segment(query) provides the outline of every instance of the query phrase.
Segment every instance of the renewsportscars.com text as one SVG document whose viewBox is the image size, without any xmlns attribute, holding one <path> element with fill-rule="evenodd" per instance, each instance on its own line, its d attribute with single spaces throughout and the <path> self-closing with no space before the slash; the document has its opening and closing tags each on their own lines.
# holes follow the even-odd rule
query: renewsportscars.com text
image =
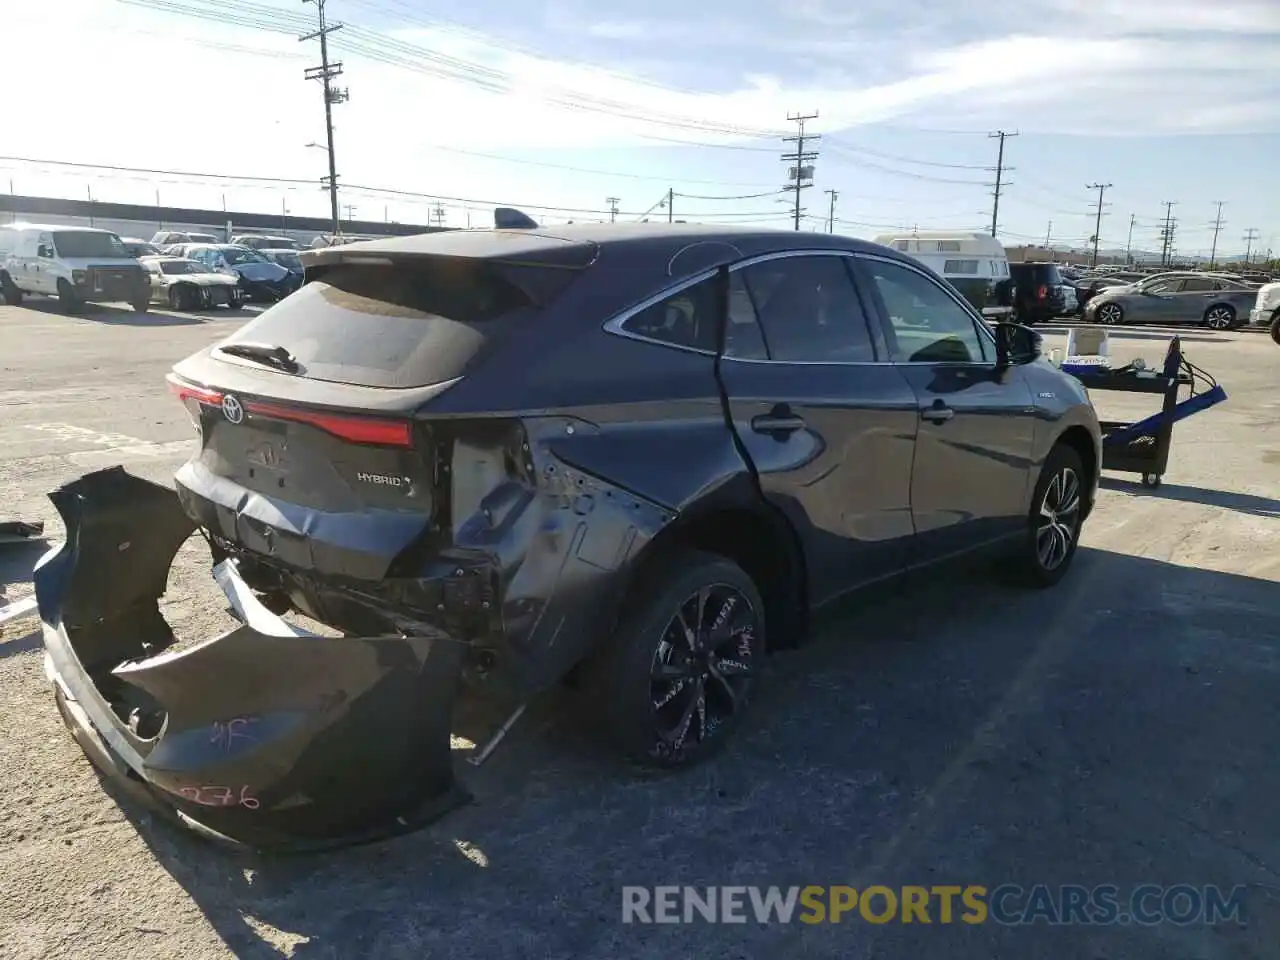
<svg viewBox="0 0 1280 960">
<path fill-rule="evenodd" d="M 860 890 L 851 886 L 731 886 L 709 887 L 669 886 L 622 888 L 622 919 L 624 923 L 838 923 L 842 922 L 946 924 L 1073 925 L 1153 925 L 1167 922 L 1179 925 L 1245 923 L 1245 887 L 1239 885 L 1228 890 L 1214 886 L 1182 884 L 1167 886 L 1145 884 L 1123 889 L 1117 885 L 1000 886 L 935 884 L 928 886 L 869 886 Z"/>
</svg>

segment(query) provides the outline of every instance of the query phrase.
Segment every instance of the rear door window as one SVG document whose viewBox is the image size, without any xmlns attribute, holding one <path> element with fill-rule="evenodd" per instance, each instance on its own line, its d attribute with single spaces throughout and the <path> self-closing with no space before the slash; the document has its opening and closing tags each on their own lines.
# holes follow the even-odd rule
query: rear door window
<svg viewBox="0 0 1280 960">
<path fill-rule="evenodd" d="M 867 319 L 844 257 L 815 255 L 772 259 L 746 266 L 741 272 L 758 316 L 769 358 L 776 361 L 807 362 L 868 362 L 877 359 Z"/>
<path fill-rule="evenodd" d="M 411 388 L 445 382 L 462 376 L 493 336 L 509 325 L 531 321 L 539 310 L 535 296 L 544 303 L 577 275 L 578 270 L 507 266 L 497 262 L 441 258 L 422 259 L 407 263 L 384 265 L 340 263 L 320 272 L 316 278 L 245 326 L 226 342 L 261 342 L 286 348 L 300 364 L 300 377 L 374 387 Z M 531 270 L 551 276 L 525 276 Z"/>
</svg>

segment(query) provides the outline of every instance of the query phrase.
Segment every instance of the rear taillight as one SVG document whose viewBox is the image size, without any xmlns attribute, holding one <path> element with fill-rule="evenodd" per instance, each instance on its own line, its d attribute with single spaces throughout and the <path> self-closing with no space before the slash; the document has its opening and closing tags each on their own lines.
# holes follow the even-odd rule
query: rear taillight
<svg viewBox="0 0 1280 960">
<path fill-rule="evenodd" d="M 1037 295 L 1037 299 L 1042 300 L 1046 299 L 1048 294 L 1048 287 L 1042 284 L 1038 289 Z"/>
<path fill-rule="evenodd" d="M 244 411 L 249 415 L 310 425 L 348 442 L 409 448 L 414 444 L 412 426 L 409 422 L 368 417 L 328 414 L 313 410 L 259 401 L 244 401 Z M 170 389 L 184 403 L 198 429 L 200 425 L 200 406 L 222 407 L 224 394 L 220 391 L 187 383 L 170 374 L 166 379 Z"/>
<path fill-rule="evenodd" d="M 364 417 L 325 414 L 310 410 L 254 401 L 245 403 L 245 410 L 251 415 L 261 416 L 313 426 L 339 438 L 350 442 L 409 448 L 413 445 L 412 426 L 407 422 Z"/>
</svg>

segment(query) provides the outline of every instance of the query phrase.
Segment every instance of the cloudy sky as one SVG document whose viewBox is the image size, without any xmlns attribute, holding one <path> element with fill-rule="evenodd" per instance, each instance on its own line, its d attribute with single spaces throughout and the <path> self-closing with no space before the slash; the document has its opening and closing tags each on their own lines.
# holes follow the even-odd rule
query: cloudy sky
<svg viewBox="0 0 1280 960">
<path fill-rule="evenodd" d="M 829 190 L 837 191 L 836 230 L 865 237 L 907 226 L 973 228 L 989 225 L 998 128 L 1020 134 L 1006 143 L 1009 184 L 1000 208 L 1005 240 L 1081 241 L 1092 232 L 1093 182 L 1107 183 L 1103 244 L 1124 247 L 1134 217 L 1134 247 L 1154 247 L 1164 200 L 1177 201 L 1180 253 L 1208 252 L 1217 200 L 1225 201 L 1221 250 L 1243 250 L 1245 230 L 1257 228 L 1261 246 L 1280 246 L 1280 1 L 1274 0 L 981 0 L 608 0 L 328 0 L 328 16 L 345 24 L 331 39 L 351 101 L 335 108 L 342 201 L 360 218 L 425 222 L 440 197 L 449 225 L 486 224 L 494 201 L 520 205 L 547 222 L 601 218 L 615 196 L 623 219 L 667 215 L 654 205 L 672 188 L 676 217 L 786 226 L 790 200 L 776 193 L 786 174 L 779 137 L 794 131 L 787 114 L 818 112 L 816 186 L 804 196 L 805 228 L 825 229 Z M 0 171 L 18 193 L 219 207 L 325 215 L 328 201 L 314 181 L 327 171 L 324 151 L 305 145 L 324 138 L 321 92 L 301 74 L 318 60 L 317 44 L 296 39 L 314 23 L 315 4 L 265 0 L 18 0 L 6 17 L 0 89 L 41 92 L 6 129 Z M 111 171 L 87 164 L 175 172 Z"/>
</svg>

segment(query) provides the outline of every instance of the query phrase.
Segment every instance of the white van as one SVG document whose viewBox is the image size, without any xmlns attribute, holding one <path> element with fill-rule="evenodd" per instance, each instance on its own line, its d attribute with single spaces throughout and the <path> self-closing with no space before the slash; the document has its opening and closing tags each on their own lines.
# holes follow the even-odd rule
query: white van
<svg viewBox="0 0 1280 960">
<path fill-rule="evenodd" d="M 882 235 L 875 238 L 875 242 L 906 254 L 927 266 L 946 280 L 989 320 L 1007 319 L 1013 312 L 1013 287 L 1005 248 L 997 238 L 985 233 L 954 231 L 917 231 L 909 233 Z"/>
<path fill-rule="evenodd" d="M 76 313 L 85 303 L 128 302 L 139 313 L 149 308 L 150 288 L 146 272 L 115 233 L 101 229 L 22 223 L 0 226 L 0 284 L 6 304 L 18 306 L 27 293 L 58 297 L 64 313 Z"/>
</svg>

